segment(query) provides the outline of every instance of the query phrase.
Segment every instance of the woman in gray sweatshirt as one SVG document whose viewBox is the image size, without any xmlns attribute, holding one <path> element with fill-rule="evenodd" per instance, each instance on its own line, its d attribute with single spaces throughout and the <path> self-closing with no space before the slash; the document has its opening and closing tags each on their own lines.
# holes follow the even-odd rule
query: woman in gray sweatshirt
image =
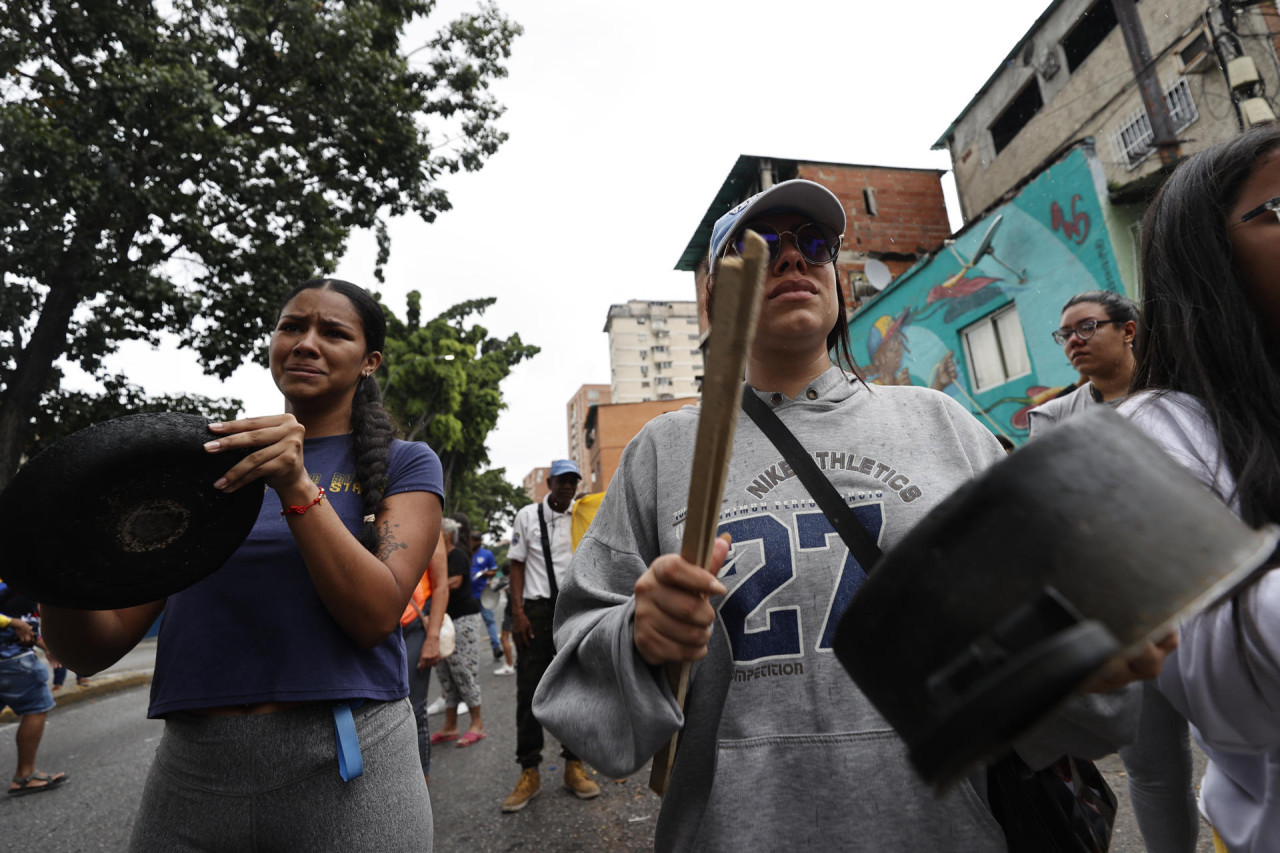
<svg viewBox="0 0 1280 853">
<path fill-rule="evenodd" d="M 938 797 L 909 767 L 905 745 L 843 670 L 830 649 L 836 623 L 866 575 L 776 449 L 745 415 L 741 414 L 718 527 L 733 543 L 718 542 L 711 574 L 679 558 L 698 411 L 690 406 L 651 421 L 628 446 L 598 514 L 576 553 L 556 611 L 557 656 L 538 687 L 533 710 L 546 727 L 588 762 L 610 776 L 632 775 L 679 729 L 683 734 L 655 834 L 658 850 L 893 850 L 1003 851 L 1004 835 L 987 807 L 982 774 Z M 764 296 L 743 390 L 768 402 L 886 551 L 956 487 L 1005 456 L 993 435 L 948 395 L 920 387 L 867 386 L 856 377 L 847 342 L 847 319 L 834 264 L 845 223 L 841 203 L 819 184 L 798 180 L 776 184 L 723 216 L 712 231 L 711 261 L 731 250 L 747 224 L 771 243 Z M 1075 754 L 1104 753 L 1113 745 L 1071 722 L 1077 741 L 1025 757 L 1047 763 L 1071 745 Z M 662 670 L 668 661 L 694 661 L 686 707 L 679 708 Z M 831 363 L 832 349 L 841 352 L 848 371 Z"/>
</svg>

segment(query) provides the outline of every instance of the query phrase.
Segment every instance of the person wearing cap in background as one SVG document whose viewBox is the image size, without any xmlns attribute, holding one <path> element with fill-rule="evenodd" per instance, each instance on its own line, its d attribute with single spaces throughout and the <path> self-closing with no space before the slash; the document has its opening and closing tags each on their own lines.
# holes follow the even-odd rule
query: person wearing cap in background
<svg viewBox="0 0 1280 853">
<path fill-rule="evenodd" d="M 502 812 L 521 811 L 541 789 L 539 769 L 544 739 L 543 728 L 531 711 L 534 691 L 555 654 L 552 630 L 557 594 L 569 575 L 568 568 L 572 556 L 571 509 L 581 475 L 575 462 L 563 459 L 553 461 L 547 479 L 548 493 L 542 502 L 525 506 L 516 515 L 508 555 L 510 562 L 510 585 L 508 593 L 512 609 L 512 630 L 518 650 L 516 662 L 517 692 L 517 760 L 523 770 L 513 791 L 503 802 Z M 564 785 L 580 799 L 594 799 L 601 791 L 577 756 L 566 747 L 561 752 L 564 762 Z"/>
<path fill-rule="evenodd" d="M 866 575 L 772 443 L 745 413 L 740 413 L 710 572 L 681 558 L 681 539 L 699 412 L 689 406 L 651 420 L 627 446 L 604 501 L 575 554 L 556 606 L 556 657 L 536 690 L 534 712 L 547 729 L 608 777 L 630 776 L 680 732 L 679 746 L 655 831 L 658 850 L 898 850 L 999 851 L 1007 847 L 1001 827 L 984 805 L 982 772 L 940 795 L 919 778 L 908 762 L 906 747 L 839 664 L 831 649 L 833 628 Z M 736 251 L 746 227 L 763 236 L 769 248 L 762 303 L 746 367 L 747 387 L 782 420 L 885 551 L 956 488 L 1006 455 L 993 436 L 953 398 L 932 389 L 910 385 L 869 386 L 860 380 L 849 346 L 846 308 L 836 267 L 846 218 L 839 199 L 818 183 L 796 179 L 774 185 L 721 216 L 712 230 L 707 304 L 714 330 L 716 262 Z M 663 666 L 694 660 L 685 707 L 676 702 Z M 1067 750 L 1058 742 L 1027 759 L 1044 767 L 1065 751 L 1082 756 L 1098 750 L 1091 740 Z"/>
<path fill-rule="evenodd" d="M 492 551 L 483 547 L 483 536 L 480 531 L 472 530 L 470 537 L 471 566 L 470 564 L 472 592 L 474 599 L 481 604 L 481 614 L 489 635 L 494 661 L 501 660 L 503 656 L 503 650 L 499 640 L 498 632 L 493 613 L 491 609 L 484 607 L 483 594 L 486 588 L 497 573 L 497 563 Z"/>
</svg>

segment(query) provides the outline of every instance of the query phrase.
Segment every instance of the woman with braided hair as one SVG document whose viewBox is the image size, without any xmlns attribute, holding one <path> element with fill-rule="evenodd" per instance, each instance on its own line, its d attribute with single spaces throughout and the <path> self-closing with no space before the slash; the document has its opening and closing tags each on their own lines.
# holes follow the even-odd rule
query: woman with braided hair
<svg viewBox="0 0 1280 853">
<path fill-rule="evenodd" d="M 323 278 L 299 285 L 285 300 L 270 341 L 270 373 L 285 399 L 285 414 L 212 424 L 208 453 L 257 448 L 213 484 L 224 491 L 267 488 L 260 515 L 249 537 L 218 572 L 163 601 L 111 612 L 46 608 L 46 631 L 58 657 L 88 675 L 110 665 L 136 644 L 164 609 L 148 716 L 165 720 L 164 734 L 147 782 L 132 839 L 132 849 L 327 849 L 371 843 L 380 850 L 432 849 L 431 807 L 417 754 L 400 617 L 437 544 L 443 503 L 440 461 L 425 444 L 396 441 L 373 374 L 381 365 L 386 316 L 368 292 L 347 282 Z"/>
</svg>

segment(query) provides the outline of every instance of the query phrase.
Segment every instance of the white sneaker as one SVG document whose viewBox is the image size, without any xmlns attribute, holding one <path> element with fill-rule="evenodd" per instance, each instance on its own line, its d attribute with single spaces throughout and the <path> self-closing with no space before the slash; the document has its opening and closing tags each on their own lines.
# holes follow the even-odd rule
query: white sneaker
<svg viewBox="0 0 1280 853">
<path fill-rule="evenodd" d="M 427 705 L 427 711 L 428 715 L 436 715 L 443 712 L 445 708 L 445 701 L 443 697 L 441 697 Z"/>
<path fill-rule="evenodd" d="M 515 669 L 511 665 L 505 664 L 494 670 L 494 675 L 501 676 L 511 675 L 515 673 Z"/>
</svg>

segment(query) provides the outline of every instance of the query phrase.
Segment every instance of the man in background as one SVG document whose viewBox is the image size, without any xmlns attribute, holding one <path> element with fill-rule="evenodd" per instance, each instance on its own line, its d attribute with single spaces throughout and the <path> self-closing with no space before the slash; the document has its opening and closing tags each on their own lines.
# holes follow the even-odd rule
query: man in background
<svg viewBox="0 0 1280 853">
<path fill-rule="evenodd" d="M 566 577 L 572 555 L 571 508 L 582 475 L 573 460 L 556 460 L 551 464 L 547 495 L 541 503 L 524 506 L 516 515 L 509 552 L 511 576 L 509 594 L 513 614 L 512 627 L 518 651 L 516 662 L 517 690 L 517 759 L 523 771 L 515 788 L 502 805 L 503 812 L 521 811 L 541 789 L 539 769 L 544 739 L 543 728 L 532 713 L 533 693 L 555 654 L 552 631 L 556 597 L 562 579 Z M 588 775 L 582 761 L 566 748 L 561 753 L 564 760 L 564 785 L 582 800 L 599 796 L 600 788 Z"/>
</svg>

